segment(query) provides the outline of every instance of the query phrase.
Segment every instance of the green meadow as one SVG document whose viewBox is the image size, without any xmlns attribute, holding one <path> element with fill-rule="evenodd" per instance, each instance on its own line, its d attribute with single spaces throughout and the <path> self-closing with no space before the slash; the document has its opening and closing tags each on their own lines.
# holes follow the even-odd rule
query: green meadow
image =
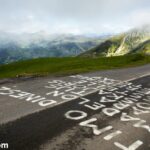
<svg viewBox="0 0 150 150">
<path fill-rule="evenodd" d="M 73 74 L 88 72 L 103 70 L 130 67 L 138 66 L 150 63 L 150 56 L 148 55 L 134 54 L 133 55 L 129 55 L 113 57 L 99 57 L 93 58 L 75 57 L 55 58 L 42 58 L 29 60 L 16 62 L 14 63 L 3 65 L 0 66 L 0 78 L 9 78 L 27 76 L 43 76 L 47 75 L 52 76 L 61 76 Z"/>
</svg>

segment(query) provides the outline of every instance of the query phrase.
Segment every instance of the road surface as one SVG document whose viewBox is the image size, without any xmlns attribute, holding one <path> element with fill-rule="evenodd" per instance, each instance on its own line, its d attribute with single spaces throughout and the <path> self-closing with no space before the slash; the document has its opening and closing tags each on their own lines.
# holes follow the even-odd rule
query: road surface
<svg viewBox="0 0 150 150">
<path fill-rule="evenodd" d="M 102 71 L 64 77 L 48 77 L 24 79 L 6 79 L 0 81 L 0 143 L 8 143 L 11 150 L 90 150 L 150 150 L 150 143 L 149 145 L 150 134 L 150 65 L 146 65 L 140 67 Z"/>
</svg>

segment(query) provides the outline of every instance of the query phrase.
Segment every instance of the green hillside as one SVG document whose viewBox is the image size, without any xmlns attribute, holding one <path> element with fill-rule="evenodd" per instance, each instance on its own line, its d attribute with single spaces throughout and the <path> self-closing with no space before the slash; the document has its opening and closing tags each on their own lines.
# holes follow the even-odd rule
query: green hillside
<svg viewBox="0 0 150 150">
<path fill-rule="evenodd" d="M 120 35 L 118 35 L 108 39 L 104 42 L 88 51 L 85 52 L 79 55 L 80 56 L 85 57 L 89 57 L 106 56 L 108 57 L 113 56 L 119 56 L 129 54 L 137 53 L 146 54 L 150 54 L 150 26 L 145 26 L 143 27 L 131 30 L 130 31 Z"/>
<path fill-rule="evenodd" d="M 150 40 L 147 40 L 147 41 L 141 44 L 136 48 L 133 50 L 133 54 L 134 52 L 139 53 L 150 54 Z"/>
<path fill-rule="evenodd" d="M 127 67 L 136 66 L 145 64 L 150 63 L 150 56 L 137 54 L 136 55 L 131 55 L 126 56 L 108 57 L 88 58 L 76 57 L 56 58 L 45 58 L 35 59 L 17 62 L 5 65 L 1 65 L 0 68 L 0 78 L 16 77 L 29 76 L 40 76 L 47 75 L 58 76 L 74 74 L 79 73 L 109 69 L 120 68 Z"/>
<path fill-rule="evenodd" d="M 83 53 L 78 56 L 88 57 L 101 56 L 107 56 L 109 52 L 110 53 L 115 53 L 116 49 L 118 49 L 120 45 L 120 44 L 123 39 L 125 35 L 123 34 L 121 35 L 119 35 L 111 38 L 105 41 L 99 45 L 91 49 L 90 50 Z"/>
</svg>

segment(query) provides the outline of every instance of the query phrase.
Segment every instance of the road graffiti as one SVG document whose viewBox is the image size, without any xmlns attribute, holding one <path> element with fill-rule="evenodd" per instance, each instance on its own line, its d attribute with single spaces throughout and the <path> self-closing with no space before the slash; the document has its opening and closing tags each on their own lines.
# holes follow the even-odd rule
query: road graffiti
<svg viewBox="0 0 150 150">
<path fill-rule="evenodd" d="M 103 77 L 92 77 L 77 75 L 73 76 L 70 76 L 68 81 L 62 80 L 52 80 L 45 83 L 42 86 L 44 92 L 40 94 L 32 92 L 25 91 L 13 86 L 0 86 L 0 97 L 8 97 L 12 98 L 11 101 L 16 100 L 23 101 L 29 105 L 35 105 L 40 107 L 53 107 L 64 103 L 65 106 L 67 101 L 71 107 L 65 107 L 61 114 L 64 120 L 64 123 L 68 121 L 82 129 L 91 132 L 93 137 L 101 136 L 103 141 L 111 142 L 116 149 L 127 150 L 136 150 L 144 145 L 144 140 L 139 137 L 134 138 L 128 143 L 121 141 L 117 140 L 126 134 L 126 133 L 123 129 L 116 126 L 113 123 L 114 118 L 117 118 L 117 123 L 129 124 L 130 128 L 136 129 L 146 133 L 150 133 L 150 126 L 148 120 L 144 116 L 145 114 L 150 115 L 150 86 L 144 86 L 141 84 L 137 84 L 130 82 L 116 80 Z M 103 124 L 104 120 L 110 120 Z M 75 107 L 71 106 L 75 104 Z"/>
<path fill-rule="evenodd" d="M 33 104 L 37 104 L 42 107 L 53 106 L 72 100 L 76 99 L 83 96 L 97 91 L 109 85 L 112 85 L 117 83 L 121 81 L 100 77 L 90 77 L 78 75 L 75 76 L 70 76 L 71 81 L 67 82 L 67 81 L 60 80 L 56 80 L 48 81 L 44 87 L 45 91 L 44 95 L 42 96 L 38 94 L 33 93 L 24 91 L 13 87 L 6 87 L 4 86 L 0 87 L 0 95 L 4 96 L 8 96 L 13 98 L 21 100 L 25 100 L 26 102 L 30 102 Z M 57 101 L 59 100 L 60 102 Z"/>
<path fill-rule="evenodd" d="M 55 104 L 56 102 L 55 100 L 51 100 L 47 99 L 46 98 L 39 95 L 37 95 L 30 93 L 19 90 L 17 90 L 7 87 L 1 87 L 0 90 L 0 95 L 7 96 L 18 99 L 27 101 L 28 102 L 34 103 L 38 103 L 39 106 L 44 107 L 48 106 L 49 105 Z"/>
<path fill-rule="evenodd" d="M 116 130 L 113 126 L 114 125 L 108 125 L 101 127 L 97 124 L 100 122 L 99 118 L 89 116 L 88 111 L 84 111 L 80 108 L 87 108 L 83 110 L 98 111 L 99 111 L 101 116 L 105 116 L 107 118 L 115 117 L 117 116 L 121 122 L 131 122 L 133 128 L 140 128 L 141 130 L 145 130 L 146 132 L 150 132 L 150 126 L 148 125 L 146 120 L 142 119 L 141 115 L 144 114 L 149 114 L 150 112 L 150 88 L 146 87 L 145 88 L 140 84 L 141 85 L 136 85 L 132 83 L 128 82 L 118 82 L 117 84 L 105 87 L 106 88 L 101 89 L 95 93 L 93 97 L 89 98 L 85 97 L 80 97 L 80 100 L 78 104 L 79 106 L 79 110 L 71 110 L 67 111 L 64 115 L 67 119 L 74 121 L 79 121 L 78 125 L 83 128 L 87 128 L 93 131 L 93 135 L 98 136 L 103 135 L 101 134 L 106 133 L 108 134 L 102 138 L 106 141 L 111 141 L 114 137 L 123 135 L 124 134 L 122 130 L 120 129 Z M 114 142 L 114 145 L 118 148 L 122 150 L 135 150 L 142 146 L 144 142 L 145 141 L 143 141 L 139 139 L 135 139 L 131 145 L 127 146 L 117 141 Z M 127 109 L 131 110 L 130 111 L 126 112 Z"/>
</svg>

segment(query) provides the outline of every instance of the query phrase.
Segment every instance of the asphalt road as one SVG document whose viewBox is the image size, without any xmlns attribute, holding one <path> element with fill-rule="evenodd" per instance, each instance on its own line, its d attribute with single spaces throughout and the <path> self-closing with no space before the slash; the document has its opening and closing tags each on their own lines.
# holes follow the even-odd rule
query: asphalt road
<svg viewBox="0 0 150 150">
<path fill-rule="evenodd" d="M 8 143 L 11 150 L 90 150 L 146 150 L 150 149 L 149 141 L 150 137 L 150 113 L 150 65 L 146 65 L 140 67 L 96 72 L 79 75 L 75 75 L 67 77 L 49 77 L 25 79 L 16 79 L 0 80 L 0 142 Z"/>
</svg>

